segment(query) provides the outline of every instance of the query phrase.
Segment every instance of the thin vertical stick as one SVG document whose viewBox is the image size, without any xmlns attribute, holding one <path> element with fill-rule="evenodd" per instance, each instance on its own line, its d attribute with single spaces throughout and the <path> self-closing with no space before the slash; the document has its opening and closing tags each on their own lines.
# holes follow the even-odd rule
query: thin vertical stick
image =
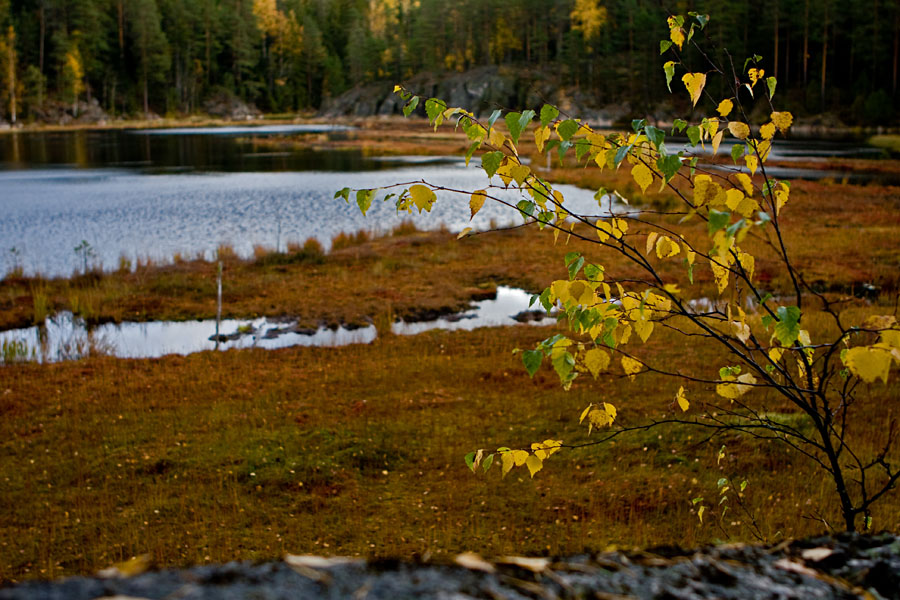
<svg viewBox="0 0 900 600">
<path fill-rule="evenodd" d="M 218 261 L 217 276 L 217 314 L 216 318 L 215 343 L 215 349 L 218 350 L 220 339 L 220 325 L 222 309 L 222 281 L 223 265 L 222 260 Z"/>
</svg>

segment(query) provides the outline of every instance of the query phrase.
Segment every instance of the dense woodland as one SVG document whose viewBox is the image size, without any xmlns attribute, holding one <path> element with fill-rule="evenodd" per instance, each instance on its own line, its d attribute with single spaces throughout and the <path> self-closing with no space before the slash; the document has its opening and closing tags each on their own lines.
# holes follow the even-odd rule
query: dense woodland
<svg viewBox="0 0 900 600">
<path fill-rule="evenodd" d="M 665 12 L 700 11 L 713 16 L 706 33 L 717 46 L 729 49 L 738 68 L 750 53 L 763 55 L 761 66 L 778 79 L 783 102 L 799 114 L 831 112 L 850 123 L 882 123 L 893 118 L 898 98 L 898 46 L 900 42 L 900 0 L 787 0 L 662 2 L 647 0 L 177 0 L 0 0 L 1 118 L 11 121 L 40 118 L 48 104 L 77 112 L 81 103 L 95 101 L 111 115 L 182 114 L 202 110 L 205 99 L 226 93 L 252 103 L 270 114 L 312 109 L 356 84 L 379 80 L 400 81 L 420 72 L 463 71 L 485 65 L 537 69 L 591 94 L 599 105 L 627 100 L 640 107 L 650 107 L 667 97 L 657 43 L 666 36 Z"/>
</svg>

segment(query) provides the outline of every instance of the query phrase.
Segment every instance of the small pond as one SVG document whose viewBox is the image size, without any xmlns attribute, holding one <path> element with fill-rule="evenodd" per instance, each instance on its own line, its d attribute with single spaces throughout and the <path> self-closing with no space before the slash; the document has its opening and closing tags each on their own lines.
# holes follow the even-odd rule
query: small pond
<svg viewBox="0 0 900 600">
<path fill-rule="evenodd" d="M 122 358 L 152 358 L 172 354 L 188 354 L 201 351 L 252 348 L 274 349 L 295 346 L 331 347 L 372 342 L 378 336 L 374 325 L 350 329 L 343 327 L 310 329 L 300 328 L 295 322 L 262 318 L 250 320 L 225 320 L 219 323 L 220 338 L 216 343 L 216 320 L 172 322 L 128 322 L 117 324 L 110 323 L 90 328 L 70 313 L 61 313 L 46 320 L 43 326 L 0 332 L 0 363 L 20 361 L 54 362 L 77 359 L 92 354 L 104 354 Z M 398 335 L 414 335 L 431 329 L 470 330 L 480 327 L 508 326 L 525 322 L 541 324 L 541 315 L 529 314 L 529 320 L 515 317 L 530 310 L 531 294 L 523 290 L 500 286 L 494 298 L 474 302 L 470 310 L 430 321 L 416 322 L 394 322 L 392 332 Z"/>
</svg>

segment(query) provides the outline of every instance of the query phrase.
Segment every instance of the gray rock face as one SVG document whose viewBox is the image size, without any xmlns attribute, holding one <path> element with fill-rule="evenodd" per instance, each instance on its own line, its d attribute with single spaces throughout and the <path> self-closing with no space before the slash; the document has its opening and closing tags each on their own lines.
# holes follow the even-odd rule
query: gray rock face
<svg viewBox="0 0 900 600">
<path fill-rule="evenodd" d="M 773 546 L 730 545 L 689 552 L 674 548 L 662 548 L 643 553 L 610 553 L 551 559 L 505 559 L 489 562 L 471 554 L 458 557 L 456 565 L 392 561 L 368 562 L 350 559 L 288 556 L 283 562 L 259 564 L 239 563 L 146 573 L 128 578 L 75 577 L 53 582 L 28 582 L 0 590 L 0 600 L 90 600 L 106 597 L 125 599 L 237 600 L 241 599 L 276 600 L 301 598 L 391 600 L 419 598 L 447 599 L 626 598 L 669 599 L 820 599 L 869 598 L 900 598 L 900 538 L 889 534 L 874 536 L 844 535 L 811 539 Z"/>
<path fill-rule="evenodd" d="M 598 107 L 594 98 L 577 88 L 558 85 L 556 74 L 530 69 L 490 66 L 477 68 L 463 73 L 421 73 L 404 83 L 406 88 L 419 96 L 442 98 L 449 106 L 466 108 L 482 119 L 497 109 L 510 110 L 539 109 L 545 103 L 551 103 L 560 108 L 564 114 L 576 115 L 595 124 L 606 126 L 629 119 L 633 110 L 628 104 Z M 357 86 L 337 97 L 327 100 L 320 110 L 318 115 L 325 118 L 381 116 L 399 114 L 405 103 L 392 92 L 393 84 L 384 82 Z M 417 113 L 424 116 L 424 103 L 420 103 Z"/>
</svg>

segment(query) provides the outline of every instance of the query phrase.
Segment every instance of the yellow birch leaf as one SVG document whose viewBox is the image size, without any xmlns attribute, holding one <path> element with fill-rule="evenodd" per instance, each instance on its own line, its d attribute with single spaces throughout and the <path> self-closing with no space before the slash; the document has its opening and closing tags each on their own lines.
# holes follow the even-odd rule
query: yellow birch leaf
<svg viewBox="0 0 900 600">
<path fill-rule="evenodd" d="M 644 164 L 639 161 L 632 169 L 631 174 L 636 183 L 638 184 L 642 192 L 646 192 L 647 187 L 653 182 L 653 172 Z"/>
<path fill-rule="evenodd" d="M 543 153 L 545 144 L 549 139 L 551 135 L 551 131 L 549 126 L 544 126 L 536 129 L 534 135 L 537 148 L 540 153 Z"/>
<path fill-rule="evenodd" d="M 774 123 L 770 122 L 760 127 L 760 136 L 765 140 L 769 140 L 773 138 L 776 132 L 776 127 Z"/>
<path fill-rule="evenodd" d="M 698 517 L 701 524 L 703 521 L 703 515 L 705 511 L 706 507 L 706 506 L 701 505 L 701 506 L 698 511 Z"/>
<path fill-rule="evenodd" d="M 725 99 L 720 102 L 717 108 L 717 111 L 721 117 L 727 117 L 733 109 L 733 101 L 730 99 Z"/>
<path fill-rule="evenodd" d="M 685 35 L 683 29 L 679 27 L 672 27 L 670 30 L 670 40 L 681 50 L 685 39 Z"/>
<path fill-rule="evenodd" d="M 630 339 L 632 332 L 632 328 L 630 324 L 626 323 L 620 326 L 622 330 L 619 336 L 618 344 L 623 345 L 627 344 Z"/>
<path fill-rule="evenodd" d="M 542 463 L 543 461 L 534 455 L 529 455 L 526 460 L 525 465 L 528 469 L 532 478 L 533 478 L 536 473 L 542 469 Z"/>
<path fill-rule="evenodd" d="M 740 184 L 745 193 L 748 197 L 752 197 L 754 194 L 754 188 L 751 177 L 744 173 L 740 173 L 736 175 L 736 178 Z"/>
<path fill-rule="evenodd" d="M 751 174 L 755 174 L 758 168 L 759 161 L 756 155 L 750 154 L 745 154 L 744 158 L 746 165 Z"/>
<path fill-rule="evenodd" d="M 595 227 L 599 238 L 601 242 L 606 242 L 610 238 L 612 231 L 612 226 L 607 222 L 601 219 L 595 222 Z"/>
<path fill-rule="evenodd" d="M 646 247 L 646 254 L 648 254 L 653 250 L 655 242 L 659 235 L 658 232 L 652 232 L 647 236 Z"/>
<path fill-rule="evenodd" d="M 627 220 L 623 219 L 615 218 L 613 221 L 613 234 L 617 239 L 621 239 L 628 231 L 628 224 Z"/>
<path fill-rule="evenodd" d="M 772 121 L 778 129 L 783 133 L 785 133 L 792 123 L 793 119 L 792 113 L 784 111 L 785 112 L 772 112 L 771 117 Z"/>
<path fill-rule="evenodd" d="M 737 385 L 731 382 L 736 378 L 729 376 L 723 379 L 727 383 L 721 383 L 716 385 L 716 393 L 721 396 L 727 399 L 734 400 L 740 396 Z"/>
<path fill-rule="evenodd" d="M 502 474 L 503 478 L 515 465 L 515 461 L 512 455 L 512 452 L 502 452 L 501 454 Z"/>
<path fill-rule="evenodd" d="M 433 205 L 436 200 L 436 196 L 433 190 L 424 185 L 418 184 L 410 187 L 409 190 L 410 196 L 420 213 L 424 210 L 426 212 L 430 212 Z"/>
<path fill-rule="evenodd" d="M 622 356 L 621 362 L 624 372 L 628 375 L 630 380 L 634 380 L 637 373 L 641 371 L 643 367 L 642 363 L 636 360 L 626 356 Z"/>
<path fill-rule="evenodd" d="M 511 170 L 511 174 L 516 183 L 520 188 L 524 184 L 531 172 L 531 169 L 526 165 L 515 165 Z"/>
<path fill-rule="evenodd" d="M 900 348 L 900 330 L 892 329 L 880 331 L 880 339 L 882 343 L 891 347 L 896 348 Z"/>
<path fill-rule="evenodd" d="M 742 395 L 752 390 L 752 385 L 755 385 L 757 382 L 756 378 L 750 373 L 746 373 L 738 376 L 737 381 L 741 383 L 738 385 L 739 393 Z"/>
<path fill-rule="evenodd" d="M 661 236 L 656 242 L 656 251 L 657 257 L 661 259 L 666 258 L 670 258 L 679 254 L 681 249 L 679 244 L 667 236 Z"/>
<path fill-rule="evenodd" d="M 473 231 L 473 227 L 466 227 L 457 235 L 457 239 L 461 239 L 469 234 Z"/>
<path fill-rule="evenodd" d="M 710 265 L 716 282 L 719 295 L 721 295 L 728 286 L 728 279 L 729 271 L 726 265 L 722 264 L 718 258 L 714 257 L 710 261 Z"/>
<path fill-rule="evenodd" d="M 771 149 L 771 141 L 767 140 L 762 141 L 757 143 L 756 149 L 760 159 L 764 163 L 767 159 Z"/>
<path fill-rule="evenodd" d="M 750 129 L 748 125 L 742 122 L 733 121 L 728 124 L 729 132 L 736 138 L 743 140 L 748 138 L 750 134 Z"/>
<path fill-rule="evenodd" d="M 499 149 L 503 147 L 506 141 L 506 137 L 500 132 L 495 128 L 491 128 L 489 135 L 489 143 L 496 148 Z"/>
<path fill-rule="evenodd" d="M 617 409 L 611 404 L 604 401 L 603 406 L 609 418 L 610 424 L 616 420 L 617 414 Z"/>
<path fill-rule="evenodd" d="M 748 75 L 751 81 L 751 87 L 755 87 L 756 83 L 760 79 L 764 76 L 765 71 L 764 69 L 750 68 L 748 71 Z"/>
<path fill-rule="evenodd" d="M 581 415 L 579 420 L 579 424 L 581 424 L 587 416 L 589 412 L 593 406 L 593 403 L 590 403 L 584 410 Z"/>
<path fill-rule="evenodd" d="M 722 130 L 717 132 L 714 136 L 712 140 L 712 144 L 713 154 L 717 154 L 720 145 L 724 135 L 724 130 Z"/>
<path fill-rule="evenodd" d="M 694 264 L 696 254 L 690 247 L 686 241 L 683 244 L 686 257 L 689 266 Z"/>
<path fill-rule="evenodd" d="M 714 118 L 715 119 L 710 119 L 706 120 L 707 125 L 706 126 L 706 131 L 710 137 L 714 137 L 718 132 L 719 124 L 720 124 L 719 120 Z"/>
<path fill-rule="evenodd" d="M 891 365 L 892 355 L 888 349 L 875 346 L 860 346 L 848 350 L 844 357 L 844 363 L 852 373 L 867 383 L 871 383 L 880 378 L 886 384 L 888 379 L 889 371 Z"/>
<path fill-rule="evenodd" d="M 745 197 L 743 191 L 733 188 L 726 191 L 726 204 L 730 211 L 735 211 L 740 203 Z"/>
<path fill-rule="evenodd" d="M 504 160 L 504 163 L 496 170 L 496 175 L 500 177 L 505 187 L 509 186 L 513 179 L 511 173 L 513 165 L 509 163 Z"/>
<path fill-rule="evenodd" d="M 646 342 L 652 333 L 654 322 L 647 320 L 640 319 L 633 322 L 633 328 L 643 342 Z"/>
<path fill-rule="evenodd" d="M 569 280 L 557 280 L 552 282 L 550 287 L 551 295 L 551 302 L 558 300 L 563 304 L 565 304 L 571 299 L 571 295 L 569 292 Z"/>
<path fill-rule="evenodd" d="M 513 450 L 510 454 L 512 455 L 516 467 L 524 465 L 529 455 L 528 451 L 520 450 Z"/>
<path fill-rule="evenodd" d="M 598 348 L 592 348 L 585 353 L 584 358 L 584 362 L 589 371 L 596 380 L 601 372 L 607 369 L 610 363 L 610 358 L 609 354 Z"/>
<path fill-rule="evenodd" d="M 755 257 L 748 253 L 740 252 L 738 255 L 738 261 L 741 266 L 746 273 L 749 280 L 753 280 L 755 269 Z"/>
<path fill-rule="evenodd" d="M 684 387 L 680 386 L 675 399 L 678 405 L 684 413 L 689 409 L 689 402 L 684 394 Z"/>
<path fill-rule="evenodd" d="M 696 105 L 705 86 L 707 77 L 705 73 L 686 73 L 681 79 L 690 95 L 692 102 L 692 106 Z"/>
<path fill-rule="evenodd" d="M 768 356 L 770 360 L 774 363 L 778 363 L 780 361 L 784 351 L 784 349 L 780 347 L 772 347 L 768 352 Z"/>
<path fill-rule="evenodd" d="M 780 211 L 783 207 L 788 201 L 789 197 L 789 188 L 782 184 L 779 185 L 775 192 L 776 206 L 776 215 L 780 214 Z"/>
<path fill-rule="evenodd" d="M 471 213 L 470 220 L 478 213 L 483 206 L 486 200 L 487 194 L 486 190 L 478 190 L 472 193 L 470 200 L 470 209 Z"/>
<path fill-rule="evenodd" d="M 700 174 L 695 177 L 694 182 L 693 197 L 694 205 L 697 207 L 703 206 L 708 200 L 710 196 L 710 191 L 712 183 L 711 177 L 704 174 Z"/>
</svg>

